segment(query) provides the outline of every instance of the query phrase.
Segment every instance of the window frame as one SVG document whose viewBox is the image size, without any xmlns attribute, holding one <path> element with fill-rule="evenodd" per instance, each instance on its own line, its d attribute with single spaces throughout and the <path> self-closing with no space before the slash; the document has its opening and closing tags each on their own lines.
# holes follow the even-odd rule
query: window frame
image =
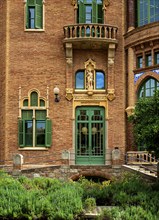
<svg viewBox="0 0 159 220">
<path fill-rule="evenodd" d="M 21 117 L 19 117 L 18 128 L 18 136 L 19 136 L 18 140 L 20 148 L 31 149 L 46 148 L 51 147 L 52 141 L 52 123 L 50 119 L 49 119 L 47 115 L 47 110 L 48 112 L 46 105 L 47 103 L 45 99 L 39 96 L 39 93 L 36 91 L 32 91 L 29 93 L 29 97 L 24 97 L 24 98 L 21 103 L 22 103 L 21 112 Z M 42 143 L 38 143 L 38 139 L 37 133 L 38 135 L 38 129 L 37 124 L 38 122 L 42 122 L 44 124 L 43 128 L 44 130 L 43 134 L 45 135 L 44 138 L 44 142 Z M 32 137 L 27 144 L 27 130 L 26 123 L 30 123 L 28 122 L 32 123 L 32 132 L 29 133 Z M 41 106 L 41 101 L 43 101 L 44 106 Z M 26 105 L 26 100 L 28 105 Z M 31 140 L 32 143 L 30 143 L 30 140 Z"/>
<path fill-rule="evenodd" d="M 94 80 L 93 87 L 93 91 L 105 91 L 106 89 L 106 81 L 105 83 L 106 77 L 104 71 L 100 70 L 98 70 L 96 69 L 94 73 Z M 76 70 L 75 77 L 75 91 L 85 91 L 87 90 L 86 79 L 86 70 L 78 70 L 77 72 Z M 77 81 L 76 77 L 78 73 L 83 73 L 83 87 L 79 88 L 77 88 Z M 99 73 L 103 74 L 103 84 L 104 88 L 97 88 L 97 73 Z"/>
<path fill-rule="evenodd" d="M 136 66 L 139 70 L 139 68 L 143 68 L 143 56 L 141 55 L 137 55 L 137 59 L 136 57 L 137 61 L 136 60 L 137 64 Z"/>
<path fill-rule="evenodd" d="M 102 3 L 98 3 L 98 0 L 92 0 L 91 2 L 87 2 L 87 0 L 78 0 L 78 4 L 77 17 L 77 22 L 78 24 L 82 23 L 89 24 L 95 23 L 99 24 L 99 23 L 103 24 L 104 22 L 104 17 L 102 7 L 103 9 L 103 1 L 100 2 Z M 87 12 L 86 8 L 88 7 L 92 7 L 91 14 L 91 22 L 86 22 L 87 18 L 86 17 L 87 14 L 90 14 L 85 12 Z M 98 21 L 102 20 L 101 21 L 101 22 Z M 103 16 L 100 16 L 101 15 Z"/>
<path fill-rule="evenodd" d="M 155 91 L 159 89 L 159 81 L 156 79 L 152 77 L 148 77 L 150 78 L 145 79 L 139 88 L 137 97 L 139 98 L 137 99 L 144 98 L 151 98 L 154 94 Z M 148 96 L 146 96 L 146 94 L 147 90 L 150 95 Z M 152 80 L 154 80 L 154 88 L 152 85 Z M 149 82 L 149 87 L 146 88 L 146 87 Z M 143 92 L 143 96 L 141 96 L 141 92 Z"/>
<path fill-rule="evenodd" d="M 31 0 L 32 1 L 29 5 L 28 1 L 30 0 L 27 0 L 25 1 L 24 12 L 24 31 L 38 32 L 38 31 L 42 32 L 40 31 L 45 31 L 45 3 L 44 5 L 45 1 L 43 0 L 41 0 L 41 5 L 36 3 L 38 2 L 36 1 L 40 1 L 38 0 Z M 30 8 L 35 8 L 35 18 L 34 20 L 35 26 L 34 28 L 30 28 L 29 25 L 29 15 L 28 17 L 29 12 L 28 10 L 30 6 Z M 37 22 L 39 22 L 38 18 L 39 16 L 39 12 L 41 15 L 41 20 L 40 18 L 41 25 Z M 41 7 L 41 11 L 40 13 L 40 9 L 39 11 L 40 7 Z"/>
<path fill-rule="evenodd" d="M 158 21 L 159 21 L 159 10 L 158 8 L 158 13 L 155 12 L 155 10 L 157 7 L 158 0 L 153 0 L 155 1 L 153 7 L 154 5 L 154 11 L 152 14 L 151 10 L 152 8 L 150 2 L 151 4 L 150 0 L 147 0 L 143 1 L 143 5 L 142 6 L 140 0 L 137 0 L 136 9 L 137 7 L 137 17 L 136 21 L 137 19 L 136 25 L 137 23 L 137 27 L 143 26 L 148 24 L 151 23 Z M 146 5 L 147 3 L 147 7 L 145 7 Z M 153 19 L 153 21 L 150 20 Z M 158 6 L 159 8 L 159 5 Z"/>
</svg>

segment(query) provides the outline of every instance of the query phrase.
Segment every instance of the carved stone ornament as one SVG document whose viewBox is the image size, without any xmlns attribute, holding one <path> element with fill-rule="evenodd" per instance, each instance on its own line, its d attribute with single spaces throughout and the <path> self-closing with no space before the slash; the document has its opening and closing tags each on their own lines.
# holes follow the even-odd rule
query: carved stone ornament
<svg viewBox="0 0 159 220">
<path fill-rule="evenodd" d="M 107 92 L 108 92 L 107 97 L 109 101 L 113 101 L 115 98 L 115 94 L 114 89 L 108 89 Z"/>
<path fill-rule="evenodd" d="M 114 58 L 108 58 L 108 62 L 109 66 L 115 65 L 114 64 Z"/>
<path fill-rule="evenodd" d="M 110 0 L 104 0 L 104 3 L 105 7 L 109 6 L 110 2 Z"/>
<path fill-rule="evenodd" d="M 73 98 L 73 88 L 66 88 L 66 96 L 65 96 L 68 101 L 71 101 Z"/>
<path fill-rule="evenodd" d="M 76 0 L 70 0 L 72 1 L 72 5 L 75 6 L 76 2 Z"/>
<path fill-rule="evenodd" d="M 135 107 L 134 106 L 131 106 L 127 107 L 125 111 L 126 111 L 128 117 L 134 114 Z"/>
</svg>

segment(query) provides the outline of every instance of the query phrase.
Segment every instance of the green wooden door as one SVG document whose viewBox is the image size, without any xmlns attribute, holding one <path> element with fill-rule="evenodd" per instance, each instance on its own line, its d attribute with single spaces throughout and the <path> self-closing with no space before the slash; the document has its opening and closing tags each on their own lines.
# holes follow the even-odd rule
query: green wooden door
<svg viewBox="0 0 159 220">
<path fill-rule="evenodd" d="M 76 154 L 75 161 L 76 159 L 76 164 L 86 165 L 90 164 L 95 165 L 101 165 L 105 163 L 105 125 L 104 108 L 100 107 L 80 107 L 76 109 L 76 133 L 75 131 L 76 139 Z"/>
</svg>

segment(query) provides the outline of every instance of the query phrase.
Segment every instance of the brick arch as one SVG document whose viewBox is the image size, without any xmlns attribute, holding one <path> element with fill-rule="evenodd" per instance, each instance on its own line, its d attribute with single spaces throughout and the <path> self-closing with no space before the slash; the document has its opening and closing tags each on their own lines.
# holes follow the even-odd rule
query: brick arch
<svg viewBox="0 0 159 220">
<path fill-rule="evenodd" d="M 140 87 L 145 80 L 149 78 L 153 78 L 159 81 L 159 74 L 158 74 L 154 72 L 150 71 L 148 72 L 143 74 L 137 81 L 135 87 L 135 93 L 137 98 L 138 91 Z"/>
<path fill-rule="evenodd" d="M 111 180 L 112 179 L 112 175 L 111 174 L 99 171 L 89 170 L 91 171 L 82 171 L 79 173 L 73 175 L 69 178 L 72 179 L 74 181 L 78 180 L 81 176 L 85 177 L 90 176 L 95 177 L 99 177 L 103 178 L 107 180 Z"/>
</svg>

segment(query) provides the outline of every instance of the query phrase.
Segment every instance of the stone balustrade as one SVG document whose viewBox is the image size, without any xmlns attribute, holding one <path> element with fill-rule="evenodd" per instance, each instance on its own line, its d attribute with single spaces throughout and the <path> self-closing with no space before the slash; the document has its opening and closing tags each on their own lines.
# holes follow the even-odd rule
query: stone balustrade
<svg viewBox="0 0 159 220">
<path fill-rule="evenodd" d="M 157 161 L 155 157 L 150 153 L 146 151 L 128 151 L 126 156 L 127 164 L 157 164 Z"/>
<path fill-rule="evenodd" d="M 115 26 L 110 25 L 106 24 L 72 24 L 74 25 L 70 25 L 64 26 L 64 40 L 71 39 L 89 38 L 105 39 L 112 40 L 116 41 L 117 39 L 117 32 L 118 28 Z"/>
</svg>

